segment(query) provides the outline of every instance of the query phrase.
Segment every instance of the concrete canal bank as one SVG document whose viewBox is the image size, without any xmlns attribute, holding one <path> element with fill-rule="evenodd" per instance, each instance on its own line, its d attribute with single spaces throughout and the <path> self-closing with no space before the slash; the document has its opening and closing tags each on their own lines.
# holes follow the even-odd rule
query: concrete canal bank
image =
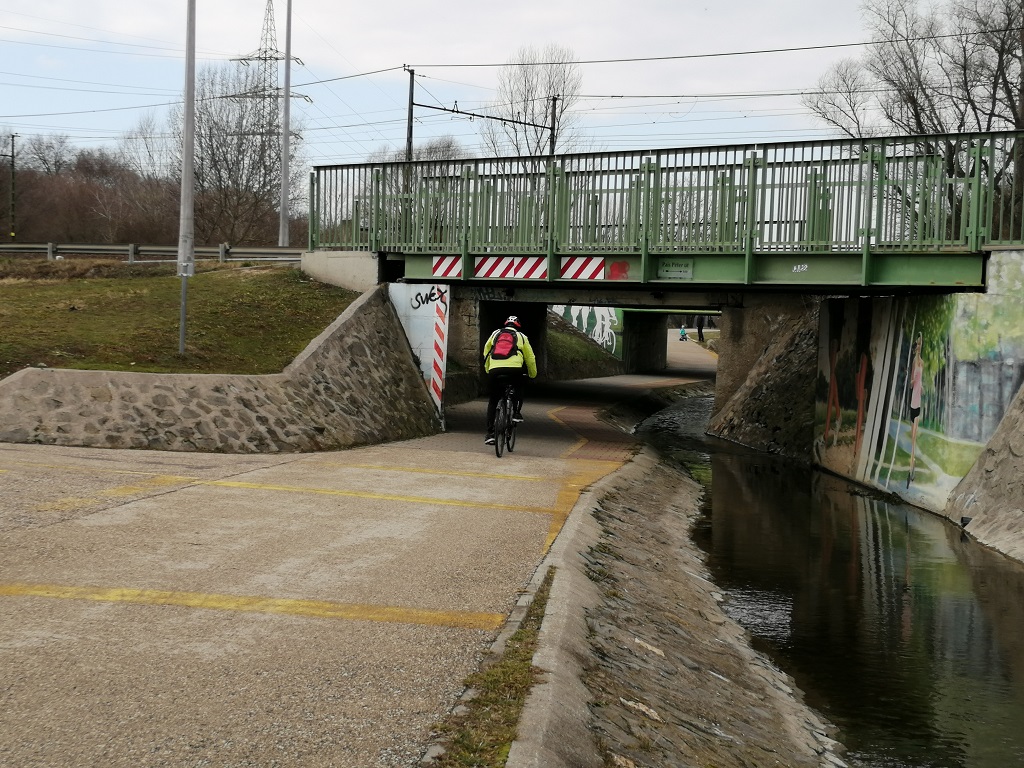
<svg viewBox="0 0 1024 768">
<path fill-rule="evenodd" d="M 750 647 L 745 631 L 722 611 L 720 594 L 708 577 L 701 554 L 690 537 L 703 489 L 682 470 L 663 463 L 647 448 L 615 474 L 592 488 L 574 511 L 548 563 L 558 568 L 534 664 L 544 671 L 541 683 L 532 690 L 509 761 L 510 768 L 584 768 L 604 766 L 805 766 L 842 765 L 837 745 L 829 736 L 831 728 L 803 703 L 790 678 Z"/>
</svg>

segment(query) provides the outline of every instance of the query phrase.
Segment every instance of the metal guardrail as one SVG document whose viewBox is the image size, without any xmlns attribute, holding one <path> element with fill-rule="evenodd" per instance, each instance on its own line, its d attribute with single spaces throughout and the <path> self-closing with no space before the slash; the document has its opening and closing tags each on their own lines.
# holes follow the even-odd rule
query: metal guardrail
<svg viewBox="0 0 1024 768">
<path fill-rule="evenodd" d="M 693 271 L 719 275 L 719 282 L 756 283 L 762 263 L 772 257 L 769 280 L 777 283 L 782 272 L 808 271 L 816 255 L 823 275 L 833 268 L 840 283 L 874 284 L 874 256 L 949 255 L 977 254 L 990 247 L 1024 247 L 1024 131 L 725 146 L 535 157 L 379 163 L 315 167 L 311 177 L 311 249 L 333 248 L 406 254 L 406 259 L 444 255 L 461 257 L 463 279 L 474 276 L 473 258 L 508 255 L 545 257 L 548 279 L 559 279 L 558 259 L 587 255 L 633 258 L 642 282 L 656 277 L 662 261 L 669 257 L 694 257 Z M 912 277 L 891 259 L 881 269 L 893 283 Z M 965 273 L 958 268 L 950 278 L 957 284 Z M 741 260 L 740 272 L 726 262 Z M 799 264 L 781 258 L 800 255 Z M 913 270 L 930 269 L 922 260 Z"/>
<path fill-rule="evenodd" d="M 116 257 L 133 264 L 177 262 L 177 245 L 34 243 L 0 243 L 0 256 L 11 255 L 45 256 L 48 260 L 58 260 L 70 256 Z M 215 246 L 195 246 L 194 251 L 196 261 L 241 262 L 299 262 L 306 248 L 234 246 L 226 243 Z"/>
</svg>

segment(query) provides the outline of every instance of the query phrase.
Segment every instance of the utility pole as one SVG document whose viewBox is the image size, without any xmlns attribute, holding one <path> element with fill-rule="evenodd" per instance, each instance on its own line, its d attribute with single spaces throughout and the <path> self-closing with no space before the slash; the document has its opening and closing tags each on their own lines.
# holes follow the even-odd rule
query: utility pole
<svg viewBox="0 0 1024 768">
<path fill-rule="evenodd" d="M 557 103 L 560 97 L 558 96 L 551 96 L 550 133 L 549 155 L 553 157 L 555 155 L 556 137 Z"/>
<path fill-rule="evenodd" d="M 15 238 L 16 234 L 15 219 L 15 138 L 20 136 L 12 132 L 11 137 L 11 148 L 10 157 L 11 161 L 10 172 L 10 190 L 9 213 L 10 237 L 12 242 Z"/>
<path fill-rule="evenodd" d="M 196 0 L 187 0 L 186 66 L 181 185 L 181 198 L 179 222 L 178 271 L 181 281 L 179 355 L 184 355 L 185 349 L 187 279 L 194 274 L 194 152 L 195 130 L 195 86 Z"/>
<path fill-rule="evenodd" d="M 407 117 L 406 148 L 406 161 L 411 161 L 413 158 L 413 114 L 414 100 L 415 78 L 415 72 L 411 67 L 408 71 L 410 76 Z"/>
<path fill-rule="evenodd" d="M 290 175 L 290 120 L 291 76 L 291 32 L 292 0 L 287 0 L 286 13 L 285 51 L 284 62 L 284 84 L 282 114 L 281 143 L 281 182 L 280 205 L 279 240 L 278 245 L 286 248 L 289 244 L 289 223 L 290 213 L 289 209 Z"/>
</svg>

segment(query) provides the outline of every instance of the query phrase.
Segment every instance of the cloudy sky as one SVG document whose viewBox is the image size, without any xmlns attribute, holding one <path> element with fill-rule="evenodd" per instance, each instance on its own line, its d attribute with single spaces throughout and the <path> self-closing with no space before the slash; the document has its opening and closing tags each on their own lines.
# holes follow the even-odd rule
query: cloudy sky
<svg viewBox="0 0 1024 768">
<path fill-rule="evenodd" d="M 303 62 L 292 67 L 293 89 L 310 100 L 293 100 L 292 119 L 302 127 L 305 163 L 359 162 L 380 148 L 404 148 L 409 77 L 403 65 L 417 70 L 417 102 L 481 111 L 494 100 L 499 69 L 521 46 L 553 43 L 573 49 L 581 63 L 583 96 L 575 107 L 592 149 L 617 150 L 830 137 L 834 135 L 807 113 L 794 93 L 811 89 L 833 61 L 862 54 L 867 33 L 861 21 L 860 0 L 761 0 L 520 0 L 516 2 L 453 0 L 437 3 L 408 0 L 292 0 L 292 53 Z M 184 81 L 186 0 L 0 0 L 0 134 L 64 134 L 78 147 L 112 145 L 149 113 L 163 126 L 170 104 L 180 99 Z M 197 52 L 199 67 L 227 61 L 258 50 L 268 0 L 197 0 Z M 470 153 L 479 146 L 480 122 L 418 107 L 414 132 L 417 140 L 452 134 Z M 274 0 L 279 50 L 284 50 L 286 0 Z"/>
</svg>

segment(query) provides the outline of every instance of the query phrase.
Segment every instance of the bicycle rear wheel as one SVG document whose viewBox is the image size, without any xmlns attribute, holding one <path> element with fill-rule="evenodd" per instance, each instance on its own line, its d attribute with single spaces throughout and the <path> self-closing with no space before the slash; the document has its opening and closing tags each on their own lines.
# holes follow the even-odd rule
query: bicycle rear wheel
<svg viewBox="0 0 1024 768">
<path fill-rule="evenodd" d="M 495 412 L 494 427 L 494 436 L 495 440 L 494 445 L 496 456 L 501 459 L 505 447 L 507 426 L 511 418 L 511 414 L 507 411 L 506 400 L 502 399 L 498 401 Z"/>
<path fill-rule="evenodd" d="M 507 428 L 507 448 L 509 452 L 513 452 L 516 442 L 517 424 L 511 417 L 512 412 L 510 403 L 508 411 L 510 415 Z"/>
</svg>

